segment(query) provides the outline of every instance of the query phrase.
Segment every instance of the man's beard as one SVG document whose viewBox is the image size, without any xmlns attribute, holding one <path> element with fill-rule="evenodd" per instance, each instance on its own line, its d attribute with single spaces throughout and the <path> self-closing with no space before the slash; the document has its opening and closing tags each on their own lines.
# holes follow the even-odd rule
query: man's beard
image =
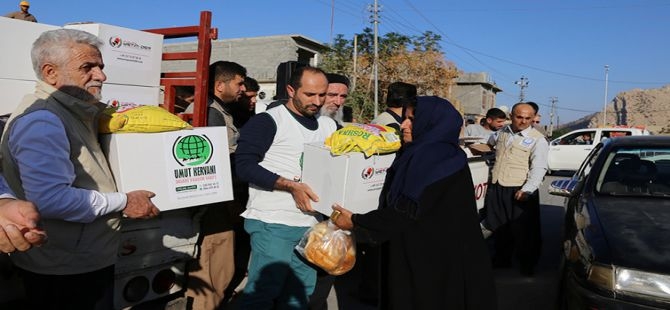
<svg viewBox="0 0 670 310">
<path fill-rule="evenodd" d="M 84 86 L 84 88 L 70 84 L 69 83 L 63 86 L 58 90 L 60 90 L 80 100 L 91 103 L 99 102 L 102 98 L 102 83 L 97 81 L 91 81 Z M 100 91 L 95 94 L 92 94 L 86 90 L 90 87 L 100 87 Z"/>
<path fill-rule="evenodd" d="M 341 107 L 336 110 L 332 112 L 324 107 L 322 107 L 319 112 L 320 117 L 321 116 L 325 116 L 329 117 L 333 119 L 338 123 L 342 123 L 343 117 L 343 110 Z"/>
</svg>

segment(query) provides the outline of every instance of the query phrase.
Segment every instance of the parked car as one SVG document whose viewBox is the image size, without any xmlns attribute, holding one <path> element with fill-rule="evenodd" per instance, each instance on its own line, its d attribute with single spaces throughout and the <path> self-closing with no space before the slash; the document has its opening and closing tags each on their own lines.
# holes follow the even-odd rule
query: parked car
<svg viewBox="0 0 670 310">
<path fill-rule="evenodd" d="M 562 309 L 670 309 L 670 196 L 670 136 L 634 136 L 609 139 L 595 146 L 572 178 L 553 181 L 548 189 L 551 194 L 567 197 L 564 230 L 559 301 Z"/>
<path fill-rule="evenodd" d="M 575 130 L 568 133 L 550 142 L 548 157 L 548 172 L 563 170 L 576 171 L 589 153 L 594 147 L 598 143 L 606 139 L 621 136 L 650 135 L 647 130 L 638 128 L 620 127 L 611 127 L 607 128 L 590 128 Z"/>
</svg>

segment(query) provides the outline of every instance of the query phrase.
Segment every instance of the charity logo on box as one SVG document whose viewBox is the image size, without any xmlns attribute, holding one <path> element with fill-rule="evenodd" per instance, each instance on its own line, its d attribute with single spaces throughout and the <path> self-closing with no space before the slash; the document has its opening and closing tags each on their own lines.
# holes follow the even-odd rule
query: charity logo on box
<svg viewBox="0 0 670 310">
<path fill-rule="evenodd" d="M 204 134 L 191 134 L 189 135 L 179 135 L 174 138 L 172 145 L 172 160 L 173 164 L 171 180 L 172 187 L 177 195 L 177 199 L 191 198 L 199 196 L 218 194 L 223 183 L 222 175 L 218 172 L 215 155 L 214 145 L 209 137 Z"/>
</svg>

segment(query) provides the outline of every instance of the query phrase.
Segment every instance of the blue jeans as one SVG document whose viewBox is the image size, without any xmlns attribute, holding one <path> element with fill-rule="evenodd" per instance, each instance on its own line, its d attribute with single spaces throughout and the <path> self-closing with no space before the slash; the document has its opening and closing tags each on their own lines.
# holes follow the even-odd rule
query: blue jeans
<svg viewBox="0 0 670 310">
<path fill-rule="evenodd" d="M 249 266 L 247 283 L 238 304 L 238 309 L 307 309 L 308 297 L 314 290 L 316 279 L 316 270 L 307 263 L 294 248 L 309 227 L 296 227 L 279 224 L 273 224 L 251 219 L 245 219 L 245 229 L 250 235 L 252 252 Z"/>
</svg>

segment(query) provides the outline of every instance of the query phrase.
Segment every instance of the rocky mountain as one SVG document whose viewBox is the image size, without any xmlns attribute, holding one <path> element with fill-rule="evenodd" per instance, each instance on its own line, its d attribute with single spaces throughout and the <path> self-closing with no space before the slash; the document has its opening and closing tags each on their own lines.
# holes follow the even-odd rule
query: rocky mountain
<svg viewBox="0 0 670 310">
<path fill-rule="evenodd" d="M 663 87 L 654 89 L 635 89 L 617 94 L 607 107 L 607 126 L 614 125 L 644 126 L 654 134 L 659 134 L 670 135 L 670 84 Z M 590 127 L 598 127 L 602 122 L 602 112 L 600 113 L 595 113 L 569 123 L 563 124 L 560 128 L 576 129 Z"/>
</svg>

